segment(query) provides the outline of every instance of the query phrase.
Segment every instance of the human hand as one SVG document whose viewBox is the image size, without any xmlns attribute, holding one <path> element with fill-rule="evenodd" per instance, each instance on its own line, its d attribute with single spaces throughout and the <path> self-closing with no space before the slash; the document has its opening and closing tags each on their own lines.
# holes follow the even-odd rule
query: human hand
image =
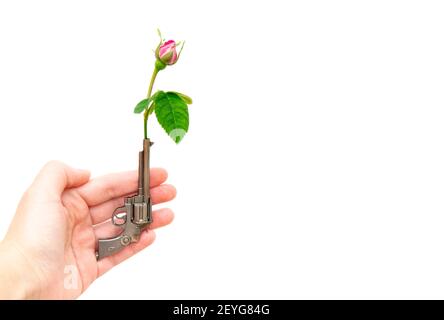
<svg viewBox="0 0 444 320">
<path fill-rule="evenodd" d="M 0 298 L 63 299 L 72 299 L 77 297 L 88 288 L 93 281 L 115 266 L 151 244 L 156 239 L 153 229 L 167 225 L 173 220 L 173 212 L 169 209 L 153 210 L 153 223 L 141 235 L 140 240 L 113 255 L 97 261 L 95 255 L 97 239 L 113 237 L 122 231 L 109 220 L 114 209 L 122 205 L 124 197 L 136 193 L 137 187 L 137 171 L 110 174 L 90 180 L 90 172 L 71 168 L 60 162 L 53 161 L 45 165 L 21 200 L 13 220 L 5 238 L 0 244 Z M 167 178 L 167 172 L 162 169 L 151 169 L 150 190 L 153 204 L 169 201 L 175 197 L 176 191 L 172 185 L 163 184 Z M 65 280 L 67 270 L 71 273 L 70 281 L 78 279 L 67 288 Z"/>
</svg>

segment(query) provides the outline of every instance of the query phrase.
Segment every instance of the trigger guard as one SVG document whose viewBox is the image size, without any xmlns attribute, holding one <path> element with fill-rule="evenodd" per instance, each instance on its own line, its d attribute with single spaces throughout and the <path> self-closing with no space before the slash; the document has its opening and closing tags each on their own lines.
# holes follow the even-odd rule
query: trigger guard
<svg viewBox="0 0 444 320">
<path fill-rule="evenodd" d="M 127 213 L 124 209 L 126 208 L 124 207 L 120 207 L 115 210 L 112 216 L 111 222 L 112 220 L 113 225 L 121 227 L 125 225 L 127 221 Z M 123 220 L 123 222 L 119 223 L 118 220 L 115 219 Z M 121 217 L 118 216 L 122 214 L 125 214 Z"/>
</svg>

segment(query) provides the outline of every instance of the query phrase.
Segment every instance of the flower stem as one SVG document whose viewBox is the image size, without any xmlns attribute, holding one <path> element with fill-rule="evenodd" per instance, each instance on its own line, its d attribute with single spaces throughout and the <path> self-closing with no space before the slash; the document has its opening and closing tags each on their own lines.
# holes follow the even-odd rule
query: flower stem
<svg viewBox="0 0 444 320">
<path fill-rule="evenodd" d="M 154 83 L 157 75 L 160 70 L 156 67 L 155 67 L 151 78 L 149 86 L 147 95 L 147 99 L 149 99 L 151 96 Z M 148 109 L 148 105 L 144 113 L 144 138 L 146 139 L 148 138 L 147 129 L 147 123 L 149 114 Z"/>
</svg>

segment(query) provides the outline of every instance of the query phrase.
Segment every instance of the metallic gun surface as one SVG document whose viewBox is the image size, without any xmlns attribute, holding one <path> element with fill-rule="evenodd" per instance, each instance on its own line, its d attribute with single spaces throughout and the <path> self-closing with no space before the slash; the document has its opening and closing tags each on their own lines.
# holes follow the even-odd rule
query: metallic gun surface
<svg viewBox="0 0 444 320">
<path fill-rule="evenodd" d="M 106 239 L 99 239 L 98 244 L 98 250 L 96 254 L 98 260 L 116 253 L 123 249 L 131 243 L 138 241 L 142 230 L 152 222 L 152 205 L 150 195 L 150 168 L 149 164 L 150 152 L 150 148 L 153 143 L 148 139 L 144 139 L 143 144 L 143 151 L 139 152 L 138 190 L 137 195 L 125 198 L 124 205 L 116 209 L 113 214 L 111 220 L 113 224 L 122 228 L 123 232 L 114 238 Z"/>
</svg>

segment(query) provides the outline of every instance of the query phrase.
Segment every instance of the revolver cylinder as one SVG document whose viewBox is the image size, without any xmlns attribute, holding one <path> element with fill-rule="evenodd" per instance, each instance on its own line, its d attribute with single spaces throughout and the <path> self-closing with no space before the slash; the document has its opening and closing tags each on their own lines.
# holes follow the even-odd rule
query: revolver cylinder
<svg viewBox="0 0 444 320">
<path fill-rule="evenodd" d="M 145 225 L 151 222 L 148 213 L 148 206 L 146 202 L 142 202 L 140 203 L 135 203 L 134 206 L 134 212 L 133 223 L 139 225 Z"/>
</svg>

